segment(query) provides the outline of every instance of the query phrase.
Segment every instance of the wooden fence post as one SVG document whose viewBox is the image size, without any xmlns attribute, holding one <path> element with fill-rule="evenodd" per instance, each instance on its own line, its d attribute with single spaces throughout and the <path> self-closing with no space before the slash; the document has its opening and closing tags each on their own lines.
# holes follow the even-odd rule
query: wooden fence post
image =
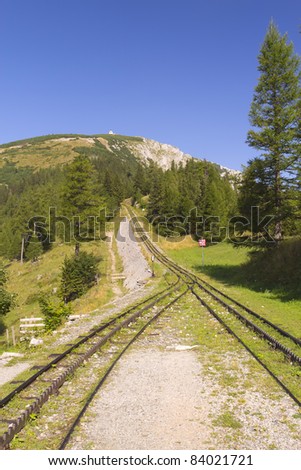
<svg viewBox="0 0 301 470">
<path fill-rule="evenodd" d="M 13 325 L 11 328 L 12 334 L 12 338 L 13 346 L 17 346 L 16 345 L 15 330 Z"/>
</svg>

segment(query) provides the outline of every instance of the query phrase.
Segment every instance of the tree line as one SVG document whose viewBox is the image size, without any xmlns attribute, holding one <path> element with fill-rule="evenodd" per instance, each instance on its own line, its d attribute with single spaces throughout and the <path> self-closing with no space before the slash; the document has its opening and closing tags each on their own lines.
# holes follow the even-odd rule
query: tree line
<svg viewBox="0 0 301 470">
<path fill-rule="evenodd" d="M 196 237 L 202 236 L 204 232 L 210 230 L 209 225 L 214 221 L 220 227 L 227 225 L 229 220 L 237 213 L 237 200 L 236 181 L 227 174 L 222 175 L 218 166 L 210 162 L 191 160 L 185 166 L 172 164 L 170 170 L 164 171 L 153 166 L 149 169 L 150 175 L 148 192 L 147 215 L 150 221 L 157 227 L 160 234 L 166 236 L 173 236 L 186 233 Z M 135 189 L 139 195 L 143 190 L 139 187 Z"/>
</svg>

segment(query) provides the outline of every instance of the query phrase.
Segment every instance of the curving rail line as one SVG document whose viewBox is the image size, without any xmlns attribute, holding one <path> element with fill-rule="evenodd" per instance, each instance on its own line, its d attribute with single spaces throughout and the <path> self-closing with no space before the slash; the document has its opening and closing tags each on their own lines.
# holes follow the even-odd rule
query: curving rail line
<svg viewBox="0 0 301 470">
<path fill-rule="evenodd" d="M 62 441 L 59 448 L 61 450 L 65 449 L 76 427 L 85 413 L 92 400 L 103 384 L 114 367 L 128 349 L 141 335 L 150 324 L 157 320 L 160 315 L 175 303 L 188 292 L 188 288 L 182 293 L 180 294 L 174 299 L 162 308 L 152 317 L 146 322 L 143 326 L 126 345 L 121 351 L 116 358 L 112 363 L 102 378 L 98 382 L 90 394 L 88 398 L 80 411 L 70 427 L 66 435 Z"/>
<path fill-rule="evenodd" d="M 23 399 L 20 394 L 25 391 L 32 395 L 26 398 L 32 401 L 17 417 L 8 421 L 8 428 L 0 437 L 0 449 L 6 449 L 13 438 L 25 425 L 31 414 L 39 411 L 41 407 L 62 385 L 70 374 L 104 345 L 122 329 L 128 327 L 139 319 L 145 321 L 135 333 L 131 333 L 131 337 L 117 355 L 104 374 L 93 389 L 60 445 L 60 449 L 64 449 L 68 443 L 73 432 L 94 396 L 102 385 L 113 368 L 127 350 L 145 330 L 152 323 L 167 309 L 189 291 L 193 294 L 215 319 L 232 335 L 240 342 L 290 396 L 301 407 L 301 401 L 289 388 L 270 368 L 258 354 L 252 350 L 227 319 L 219 313 L 217 307 L 212 308 L 212 302 L 224 308 L 230 316 L 255 334 L 274 349 L 278 349 L 292 363 L 301 365 L 301 340 L 297 338 L 236 300 L 221 291 L 194 273 L 180 266 L 170 259 L 152 242 L 132 210 L 128 208 L 130 219 L 134 234 L 140 235 L 140 239 L 153 256 L 176 276 L 177 280 L 174 284 L 129 308 L 91 331 L 85 336 L 81 337 L 64 352 L 56 355 L 28 379 L 15 388 L 5 397 L 0 400 L 0 408 L 6 409 L 16 397 Z M 151 312 L 152 308 L 170 296 L 174 297 L 161 307 L 159 311 Z M 35 384 L 43 382 L 51 382 L 43 391 L 35 391 Z M 54 366 L 63 369 L 54 379 L 52 374 Z M 179 294 L 178 289 L 185 287 L 185 290 Z M 211 299 L 210 305 L 206 296 Z M 201 296 L 196 290 L 202 291 Z"/>
<path fill-rule="evenodd" d="M 101 325 L 85 336 L 81 338 L 63 353 L 55 355 L 55 358 L 42 367 L 27 380 L 14 389 L 5 397 L 1 399 L 1 406 L 11 419 L 1 420 L 7 423 L 7 428 L 0 436 L 0 449 L 7 449 L 14 436 L 19 433 L 33 413 L 37 413 L 48 400 L 51 395 L 55 394 L 71 374 L 95 353 L 124 328 L 129 328 L 138 320 L 146 318 L 146 325 L 143 326 L 130 342 L 129 345 L 142 333 L 149 323 L 153 321 L 166 309 L 186 293 L 188 289 L 178 295 L 177 292 L 183 285 L 177 275 L 177 281 L 171 286 L 141 302 L 123 312 L 112 319 Z M 13 404 L 15 397 L 21 401 L 26 400 L 28 404 L 17 416 L 11 418 L 10 404 Z M 159 313 L 151 314 L 150 312 L 153 307 L 171 296 L 176 295 L 176 299 L 171 300 L 161 309 Z M 19 395 L 24 391 L 30 395 L 26 397 Z M 41 390 L 41 384 L 49 382 L 48 386 L 44 385 L 43 390 Z"/>
<path fill-rule="evenodd" d="M 213 286 L 194 273 L 178 265 L 168 257 L 152 242 L 132 210 L 127 207 L 130 217 L 134 233 L 140 235 L 140 239 L 145 245 L 150 252 L 154 256 L 171 271 L 178 274 L 184 280 L 186 279 L 191 291 L 199 301 L 227 330 L 231 334 L 238 339 L 253 356 L 269 373 L 274 378 L 299 406 L 301 406 L 301 401 L 263 361 L 254 351 L 252 351 L 227 323 L 218 312 L 211 307 L 194 289 L 199 288 L 204 293 L 224 308 L 250 330 L 256 334 L 261 339 L 268 343 L 274 350 L 278 348 L 290 362 L 301 366 L 301 340 L 263 317 Z M 235 308 L 224 300 L 225 298 L 246 314 L 240 312 Z M 269 327 L 266 330 L 263 326 Z M 282 341 L 285 340 L 285 345 Z"/>
</svg>

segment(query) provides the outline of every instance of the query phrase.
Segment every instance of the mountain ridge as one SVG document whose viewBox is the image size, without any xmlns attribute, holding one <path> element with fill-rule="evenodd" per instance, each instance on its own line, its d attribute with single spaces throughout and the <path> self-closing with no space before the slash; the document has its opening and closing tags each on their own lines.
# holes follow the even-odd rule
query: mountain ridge
<svg viewBox="0 0 301 470">
<path fill-rule="evenodd" d="M 177 166 L 181 164 L 186 165 L 189 160 L 199 160 L 204 161 L 205 159 L 195 157 L 170 144 L 162 143 L 155 140 L 137 136 L 127 136 L 111 133 L 107 134 L 94 134 L 90 135 L 80 134 L 53 134 L 26 139 L 19 140 L 0 145 L 0 166 L 2 166 L 7 162 L 21 167 L 28 166 L 36 169 L 49 167 L 64 164 L 71 162 L 78 153 L 82 153 L 86 151 L 92 157 L 100 152 L 108 152 L 122 158 L 129 157 L 134 158 L 147 165 L 152 161 L 165 170 L 169 169 L 173 161 Z M 217 166 L 222 176 L 227 174 L 233 176 L 240 175 L 240 171 L 227 168 L 215 162 L 210 162 Z"/>
</svg>

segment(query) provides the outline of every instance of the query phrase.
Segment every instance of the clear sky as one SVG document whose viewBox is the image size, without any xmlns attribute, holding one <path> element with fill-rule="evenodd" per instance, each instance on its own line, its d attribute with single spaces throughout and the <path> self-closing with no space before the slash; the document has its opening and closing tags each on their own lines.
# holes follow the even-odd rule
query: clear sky
<svg viewBox="0 0 301 470">
<path fill-rule="evenodd" d="M 119 134 L 143 136 L 174 145 L 186 152 L 237 169 L 255 154 L 245 143 L 249 126 L 248 113 L 258 75 L 257 58 L 269 22 L 272 17 L 282 33 L 287 33 L 290 40 L 294 42 L 296 52 L 301 54 L 301 0 L 0 0 L 0 143 L 40 135 L 58 133 L 107 133 L 110 129 Z"/>
</svg>

